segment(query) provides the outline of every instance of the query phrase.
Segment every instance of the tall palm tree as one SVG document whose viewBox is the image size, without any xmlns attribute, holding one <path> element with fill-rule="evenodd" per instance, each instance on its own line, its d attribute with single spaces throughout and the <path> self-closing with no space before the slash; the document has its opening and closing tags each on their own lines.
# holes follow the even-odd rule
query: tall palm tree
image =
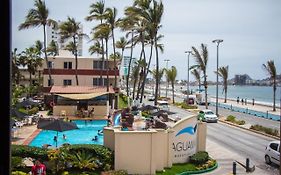
<svg viewBox="0 0 281 175">
<path fill-rule="evenodd" d="M 198 83 L 198 89 L 200 92 L 201 88 L 201 73 L 200 69 L 193 69 L 191 72 L 192 76 L 193 74 L 195 78 Z"/>
<path fill-rule="evenodd" d="M 226 67 L 219 67 L 218 72 L 215 71 L 215 73 L 216 73 L 222 78 L 223 82 L 223 91 L 225 94 L 224 104 L 225 103 L 227 103 L 227 89 L 228 91 L 227 83 L 229 71 L 229 66 L 224 66 Z"/>
<path fill-rule="evenodd" d="M 20 54 L 17 53 L 17 48 L 13 48 L 15 49 L 12 52 L 12 79 L 14 84 L 19 84 L 20 79 L 21 75 L 20 73 L 19 66 L 21 65 Z"/>
<path fill-rule="evenodd" d="M 106 21 L 109 25 L 111 30 L 111 34 L 113 47 L 113 53 L 114 55 L 116 54 L 115 47 L 116 49 L 115 42 L 114 30 L 119 20 L 120 19 L 116 19 L 117 17 L 117 10 L 114 6 L 114 8 L 107 8 L 105 11 L 105 19 Z M 114 70 L 114 88 L 118 87 L 117 86 L 117 68 L 115 67 Z M 117 66 L 116 65 L 116 60 L 114 56 L 114 66 Z M 116 104 L 117 106 L 117 103 Z"/>
<path fill-rule="evenodd" d="M 54 57 L 57 55 L 58 55 L 58 45 L 57 44 L 53 39 L 48 46 L 47 49 L 48 55 L 50 55 Z"/>
<path fill-rule="evenodd" d="M 172 66 L 171 69 L 166 70 L 167 78 L 168 78 L 168 82 L 171 82 L 172 88 L 173 104 L 175 103 L 174 96 L 174 87 L 176 79 L 177 74 L 177 70 L 175 66 Z"/>
<path fill-rule="evenodd" d="M 104 39 L 105 41 L 105 51 L 107 63 L 106 65 L 107 79 L 107 92 L 109 92 L 109 61 L 108 57 L 109 59 L 108 52 L 108 41 L 110 37 L 111 33 L 111 29 L 109 25 L 107 24 L 102 24 L 98 25 L 98 26 L 94 28 L 94 38 Z"/>
<path fill-rule="evenodd" d="M 85 17 L 86 21 L 89 21 L 96 20 L 100 22 L 100 24 L 103 24 L 103 21 L 105 17 L 105 5 L 103 0 L 100 0 L 95 3 L 91 4 L 90 9 L 89 16 Z M 104 70 L 105 68 L 105 61 L 104 56 L 105 52 L 104 43 L 104 39 L 102 36 L 101 38 L 97 38 L 101 41 L 101 48 L 102 60 L 101 69 Z M 100 71 L 100 82 L 101 84 L 103 80 L 102 75 L 102 71 Z M 94 44 L 94 45 L 98 46 L 95 44 Z"/>
<path fill-rule="evenodd" d="M 87 36 L 81 32 L 80 22 L 76 22 L 74 18 L 69 17 L 68 16 L 67 21 L 61 23 L 59 27 L 60 29 L 61 40 L 62 39 L 67 39 L 71 38 L 73 39 L 73 43 L 70 43 L 69 47 L 67 48 L 70 49 L 71 47 L 71 50 L 75 57 L 75 71 L 76 83 L 77 87 L 79 85 L 78 76 L 78 59 L 77 42 L 77 38 L 85 36 Z"/>
<path fill-rule="evenodd" d="M 48 67 L 48 69 L 49 79 L 52 80 L 50 67 L 48 65 L 48 60 L 47 53 L 46 48 L 47 50 L 46 41 L 46 26 L 52 26 L 56 27 L 57 25 L 56 21 L 53 20 L 48 18 L 49 14 L 49 10 L 47 8 L 45 4 L 45 1 L 37 0 L 35 0 L 34 7 L 33 9 L 30 9 L 28 13 L 24 22 L 19 26 L 19 30 L 26 29 L 32 27 L 34 27 L 43 26 L 44 42 L 44 47 L 43 45 L 44 51 L 44 53 L 46 64 Z"/>
<path fill-rule="evenodd" d="M 124 54 L 123 56 L 125 48 L 127 48 L 128 42 L 125 37 L 121 37 L 120 40 L 119 39 L 116 43 L 116 48 L 122 49 L 121 50 L 121 59 L 123 59 Z"/>
<path fill-rule="evenodd" d="M 98 57 L 100 54 L 104 54 L 103 53 L 102 47 L 99 41 L 97 39 L 92 46 L 89 46 L 91 47 L 87 50 L 89 51 L 91 55 L 95 53 L 97 53 Z"/>
<path fill-rule="evenodd" d="M 158 76 L 159 82 L 158 89 L 159 87 L 158 91 L 157 98 L 161 96 L 161 92 L 160 83 L 165 71 L 165 69 L 163 68 L 159 70 L 157 75 L 156 70 L 157 69 L 154 69 L 151 71 L 150 72 L 155 80 L 158 78 L 155 76 Z"/>
<path fill-rule="evenodd" d="M 42 60 L 40 56 L 40 52 L 37 48 L 33 46 L 33 47 L 26 48 L 25 51 L 22 52 L 20 57 L 24 60 L 24 65 L 22 66 L 27 66 L 27 70 L 29 73 L 29 78 L 30 88 L 32 85 L 32 75 L 35 75 L 39 66 L 42 66 Z"/>
<path fill-rule="evenodd" d="M 207 70 L 208 56 L 208 52 L 207 47 L 206 45 L 202 43 L 201 46 L 201 52 L 199 52 L 193 45 L 192 48 L 192 54 L 197 64 L 191 67 L 192 68 L 199 68 L 203 73 L 203 77 L 205 92 L 205 103 L 206 109 L 208 109 L 207 94 L 207 86 L 208 88 L 207 81 Z"/>
<path fill-rule="evenodd" d="M 139 71 L 140 67 L 136 65 L 136 66 L 133 67 L 132 71 L 131 78 L 133 81 L 133 94 L 132 98 L 134 101 L 135 97 L 135 93 L 136 85 L 139 80 Z"/>
<path fill-rule="evenodd" d="M 273 111 L 276 111 L 276 102 L 275 104 L 276 97 L 277 81 L 276 83 L 277 75 L 276 68 L 274 62 L 274 60 L 270 60 L 268 61 L 267 62 L 267 63 L 262 65 L 263 68 L 270 77 L 269 77 L 271 81 L 271 83 L 273 87 Z"/>
<path fill-rule="evenodd" d="M 130 12 L 129 13 L 127 9 L 125 9 L 125 13 L 126 17 L 125 17 L 119 21 L 117 25 L 119 26 L 122 31 L 128 31 L 126 35 L 127 38 L 130 34 L 131 35 L 131 39 L 128 42 L 129 45 L 130 43 L 130 56 L 128 68 L 128 75 L 126 77 L 126 86 L 127 96 L 129 96 L 129 80 L 131 69 L 131 65 L 133 57 L 133 52 L 134 44 L 135 44 L 133 40 L 134 38 L 136 23 L 136 17 L 131 15 Z"/>
</svg>

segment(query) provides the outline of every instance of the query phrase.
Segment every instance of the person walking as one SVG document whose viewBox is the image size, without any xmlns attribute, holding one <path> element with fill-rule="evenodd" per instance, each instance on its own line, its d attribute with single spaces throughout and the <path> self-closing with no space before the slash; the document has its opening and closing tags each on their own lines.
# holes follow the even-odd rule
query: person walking
<svg viewBox="0 0 281 175">
<path fill-rule="evenodd" d="M 241 102 L 243 106 L 244 103 L 244 99 L 242 97 Z"/>
<path fill-rule="evenodd" d="M 31 171 L 32 175 L 46 175 L 46 166 L 43 164 L 38 160 L 37 159 L 32 167 L 32 170 Z"/>
<path fill-rule="evenodd" d="M 245 98 L 245 105 L 247 105 L 247 98 Z"/>
<path fill-rule="evenodd" d="M 237 98 L 237 104 L 239 104 L 239 100 L 240 100 L 238 96 Z"/>
<path fill-rule="evenodd" d="M 255 103 L 255 99 L 253 97 L 252 102 L 253 107 Z"/>
</svg>

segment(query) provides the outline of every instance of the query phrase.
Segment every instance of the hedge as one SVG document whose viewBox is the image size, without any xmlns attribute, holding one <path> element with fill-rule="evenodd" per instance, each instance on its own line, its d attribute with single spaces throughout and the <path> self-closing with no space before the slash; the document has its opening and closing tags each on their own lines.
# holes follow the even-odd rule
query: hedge
<svg viewBox="0 0 281 175">
<path fill-rule="evenodd" d="M 26 157 L 30 157 L 35 159 L 39 159 L 43 161 L 49 160 L 48 159 L 48 154 L 47 149 L 25 145 L 12 145 L 11 148 L 11 152 L 12 156 L 16 156 L 24 158 Z"/>
</svg>

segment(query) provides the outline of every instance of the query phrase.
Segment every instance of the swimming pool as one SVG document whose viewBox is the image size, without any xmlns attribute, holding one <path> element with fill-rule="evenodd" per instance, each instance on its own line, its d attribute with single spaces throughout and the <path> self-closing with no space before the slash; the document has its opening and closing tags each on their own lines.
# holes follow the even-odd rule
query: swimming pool
<svg viewBox="0 0 281 175">
<path fill-rule="evenodd" d="M 87 121 L 81 120 L 77 120 L 75 121 L 74 121 L 77 125 L 79 129 L 69 131 L 61 132 L 58 133 L 58 142 L 58 147 L 63 144 L 65 143 L 74 144 L 98 144 L 103 145 L 103 135 L 98 135 L 98 131 L 103 129 L 103 127 L 107 125 L 107 121 L 105 120 L 99 120 Z M 53 139 L 54 137 L 57 133 L 56 131 L 52 131 L 42 130 L 32 141 L 29 145 L 32 146 L 41 147 L 45 144 L 49 144 L 55 147 L 55 142 Z M 96 136 L 98 136 L 98 140 L 96 141 L 92 141 L 92 139 Z M 65 134 L 67 139 L 63 139 L 63 134 Z"/>
</svg>

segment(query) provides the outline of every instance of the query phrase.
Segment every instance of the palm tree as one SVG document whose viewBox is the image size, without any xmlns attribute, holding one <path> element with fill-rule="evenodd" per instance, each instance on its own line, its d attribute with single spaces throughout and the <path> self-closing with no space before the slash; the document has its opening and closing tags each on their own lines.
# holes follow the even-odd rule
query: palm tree
<svg viewBox="0 0 281 175">
<path fill-rule="evenodd" d="M 136 65 L 136 66 L 133 67 L 132 72 L 131 78 L 133 81 L 133 94 L 132 98 L 134 101 L 135 97 L 135 93 L 136 85 L 139 80 L 138 81 L 139 77 L 139 71 L 140 67 Z"/>
<path fill-rule="evenodd" d="M 56 27 L 57 25 L 56 21 L 52 20 L 53 19 L 48 19 L 49 13 L 49 11 L 46 6 L 44 1 L 39 0 L 35 0 L 35 2 L 34 4 L 35 8 L 29 10 L 29 11 L 24 22 L 19 26 L 19 30 L 26 29 L 30 27 L 34 27 L 43 26 L 44 38 L 44 44 L 43 49 L 44 47 L 44 53 L 46 64 L 48 67 L 48 69 L 49 79 L 52 80 L 50 67 L 48 65 L 48 60 L 46 48 L 47 48 L 46 43 L 46 26 L 52 26 Z"/>
<path fill-rule="evenodd" d="M 108 50 L 108 41 L 111 33 L 111 29 L 109 25 L 107 24 L 102 24 L 98 25 L 95 29 L 94 27 L 94 38 L 104 39 L 105 41 L 105 49 L 107 64 L 105 65 L 107 65 L 106 69 L 107 75 L 107 92 L 109 92 L 109 67 Z"/>
<path fill-rule="evenodd" d="M 206 45 L 202 43 L 201 46 L 201 52 L 199 52 L 193 45 L 192 48 L 192 54 L 195 59 L 195 62 L 198 63 L 190 68 L 199 68 L 203 73 L 204 82 L 205 94 L 205 103 L 206 109 L 208 109 L 207 94 L 207 86 L 208 88 L 207 81 L 207 72 L 206 74 L 208 59 L 208 52 L 207 47 Z"/>
<path fill-rule="evenodd" d="M 78 76 L 78 60 L 77 43 L 77 37 L 87 36 L 85 34 L 81 33 L 81 31 L 80 22 L 76 22 L 74 18 L 67 17 L 67 21 L 66 21 L 60 24 L 59 29 L 60 27 L 60 31 L 61 39 L 65 39 L 72 38 L 74 42 L 69 44 L 67 49 L 70 50 L 71 50 L 75 57 L 75 71 L 76 83 L 77 87 L 79 85 Z"/>
<path fill-rule="evenodd" d="M 114 8 L 110 9 L 112 8 L 107 8 L 105 11 L 105 19 L 108 24 L 109 24 L 111 31 L 112 40 L 113 48 L 113 54 L 115 55 L 116 54 L 115 47 L 115 41 L 114 30 L 116 26 L 117 22 L 118 24 L 119 19 L 115 19 L 117 18 L 117 10 L 114 6 Z M 117 68 L 115 67 L 114 70 L 114 88 L 118 87 L 117 86 Z M 115 65 L 116 67 L 116 60 L 114 56 L 114 67 Z M 116 105 L 118 104 L 116 103 L 115 103 Z"/>
<path fill-rule="evenodd" d="M 176 79 L 177 74 L 177 70 L 175 66 L 172 66 L 171 69 L 166 70 L 167 78 L 168 78 L 168 82 L 171 82 L 172 87 L 173 99 L 173 104 L 175 103 L 174 96 L 174 87 Z"/>
<path fill-rule="evenodd" d="M 117 48 L 121 49 L 121 59 L 123 59 L 124 54 L 123 56 L 124 51 L 128 44 L 128 42 L 125 37 L 121 37 L 120 40 L 119 39 L 116 43 L 116 48 Z"/>
<path fill-rule="evenodd" d="M 227 88 L 228 90 L 227 86 L 228 74 L 229 70 L 229 66 L 224 66 L 226 67 L 219 67 L 218 72 L 215 71 L 215 73 L 216 73 L 222 78 L 223 82 L 223 91 L 225 94 L 224 104 L 225 103 L 227 103 Z"/>
<path fill-rule="evenodd" d="M 20 79 L 21 75 L 20 72 L 19 67 L 21 64 L 20 58 L 20 54 L 17 54 L 17 48 L 13 48 L 15 49 L 12 52 L 12 77 L 13 83 L 18 84 L 19 84 Z"/>
<path fill-rule="evenodd" d="M 97 53 L 98 57 L 100 54 L 103 54 L 103 50 L 101 45 L 99 41 L 97 39 L 92 46 L 90 46 L 89 50 L 87 51 L 89 51 L 91 55 L 95 53 Z"/>
<path fill-rule="evenodd" d="M 85 18 L 88 21 L 96 20 L 100 21 L 100 25 L 103 24 L 103 20 L 105 17 L 105 7 L 104 0 L 103 2 L 102 0 L 95 3 L 91 4 L 90 9 L 90 15 Z M 105 68 L 105 62 L 104 55 L 105 51 L 104 44 L 104 39 L 105 38 L 101 37 L 97 39 L 100 39 L 101 43 L 101 52 L 99 51 L 102 55 L 102 62 L 101 69 L 104 70 Z M 102 76 L 102 71 L 100 71 L 100 81 L 101 83 L 103 79 Z M 94 44 L 96 48 L 96 46 L 98 45 Z"/>
<path fill-rule="evenodd" d="M 52 40 L 47 48 L 48 55 L 50 55 L 54 57 L 57 55 L 58 55 L 58 48 L 57 43 L 53 40 Z"/>
<path fill-rule="evenodd" d="M 193 69 L 191 72 L 192 76 L 193 74 L 195 78 L 198 83 L 198 89 L 200 92 L 201 88 L 201 74 L 200 76 L 201 72 L 200 69 Z"/>
<path fill-rule="evenodd" d="M 159 70 L 158 75 L 159 83 L 160 83 L 162 78 L 164 74 L 165 70 L 164 68 L 163 68 Z M 155 80 L 157 79 L 156 76 L 157 76 L 156 69 L 154 69 L 151 71 L 150 72 Z M 159 90 L 157 91 L 160 93 L 157 94 L 157 98 L 161 96 L 160 84 L 158 86 Z"/>
<path fill-rule="evenodd" d="M 276 68 L 273 60 L 269 60 L 268 62 L 267 60 L 267 63 L 262 65 L 263 68 L 267 73 L 270 77 L 271 82 L 273 86 L 273 111 L 276 111 L 276 105 L 275 101 L 276 97 L 276 91 L 277 81 L 276 83 L 277 75 Z"/>
</svg>

